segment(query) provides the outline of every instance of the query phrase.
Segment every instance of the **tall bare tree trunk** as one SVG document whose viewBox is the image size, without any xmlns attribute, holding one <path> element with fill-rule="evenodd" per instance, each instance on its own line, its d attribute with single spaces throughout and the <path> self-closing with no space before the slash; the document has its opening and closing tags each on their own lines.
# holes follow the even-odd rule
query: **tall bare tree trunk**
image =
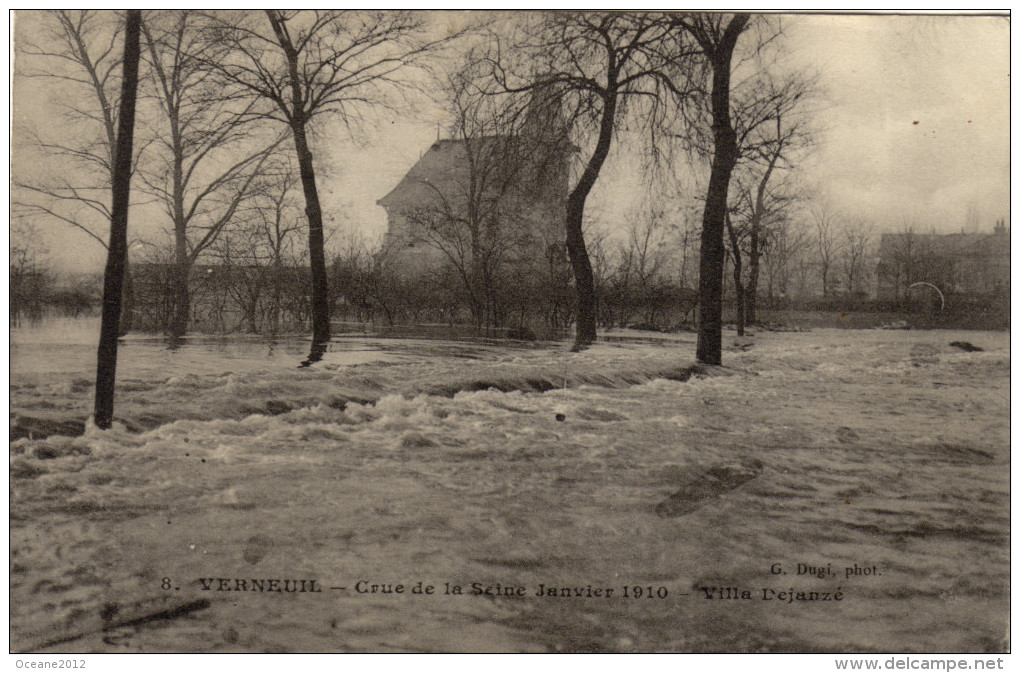
<svg viewBox="0 0 1020 673">
<path fill-rule="evenodd" d="M 127 234 L 133 137 L 140 51 L 139 42 L 141 18 L 141 10 L 128 10 L 126 18 L 122 88 L 116 147 L 112 202 L 111 226 L 107 262 L 104 275 L 103 303 L 100 336 L 97 357 L 97 371 L 95 395 L 94 420 L 97 427 L 107 430 L 112 424 L 118 341 L 127 251 Z"/>
<path fill-rule="evenodd" d="M 724 236 L 724 223 L 727 207 L 729 182 L 737 159 L 736 135 L 732 126 L 729 107 L 732 55 L 738 38 L 750 17 L 745 14 L 736 14 L 729 22 L 719 42 L 706 50 L 712 64 L 713 76 L 711 100 L 714 152 L 708 191 L 702 225 L 699 290 L 700 298 L 700 316 L 696 355 L 699 362 L 720 366 L 722 360 L 722 294 L 725 257 Z"/>
<path fill-rule="evenodd" d="M 723 277 L 725 258 L 724 238 L 724 218 L 727 206 L 728 184 L 736 159 L 735 134 L 730 126 L 727 111 L 725 127 L 715 129 L 715 155 L 713 161 L 707 200 L 702 225 L 699 289 L 700 300 L 698 341 L 696 350 L 697 358 L 701 363 L 721 365 Z"/>
<path fill-rule="evenodd" d="M 327 275 L 324 248 L 324 237 L 322 211 L 317 191 L 312 154 L 308 146 L 304 118 L 297 118 L 292 124 L 303 190 L 306 203 L 305 212 L 308 220 L 309 232 L 309 250 L 312 290 L 312 303 L 313 339 L 311 361 L 320 360 L 330 337 L 330 323 L 328 297 Z"/>
<path fill-rule="evenodd" d="M 311 304 L 313 328 L 312 348 L 308 359 L 301 364 L 306 366 L 321 359 L 326 350 L 330 335 L 330 324 L 328 294 L 328 283 L 324 249 L 324 232 L 321 206 L 317 191 L 312 152 L 309 147 L 306 133 L 307 119 L 305 107 L 307 91 L 302 89 L 299 67 L 299 53 L 292 41 L 280 16 L 273 10 L 265 10 L 281 48 L 284 52 L 287 60 L 292 97 L 290 113 L 290 125 L 293 133 L 301 180 L 306 203 L 305 208 L 309 229 L 309 254 L 312 290 Z"/>
<path fill-rule="evenodd" d="M 616 84 L 619 72 L 611 65 L 609 70 L 607 92 L 605 96 L 598 138 L 594 152 L 574 189 L 568 196 L 566 218 L 566 246 L 574 276 L 578 306 L 574 350 L 579 350 L 596 342 L 597 304 L 594 277 L 583 234 L 583 216 L 586 199 L 594 185 L 609 152 L 613 135 L 617 105 L 617 95 Z"/>
</svg>

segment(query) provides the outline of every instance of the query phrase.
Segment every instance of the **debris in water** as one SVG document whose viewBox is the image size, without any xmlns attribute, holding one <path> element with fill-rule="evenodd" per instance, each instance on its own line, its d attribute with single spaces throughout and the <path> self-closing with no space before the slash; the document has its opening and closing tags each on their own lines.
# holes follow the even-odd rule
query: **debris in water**
<svg viewBox="0 0 1020 673">
<path fill-rule="evenodd" d="M 755 459 L 747 459 L 735 464 L 717 464 L 705 470 L 690 469 L 682 477 L 682 488 L 658 504 L 654 510 L 661 517 L 680 517 L 695 511 L 711 500 L 756 478 L 763 470 L 763 464 Z"/>
<path fill-rule="evenodd" d="M 212 604 L 208 599 L 180 600 L 162 598 L 154 601 L 148 600 L 137 601 L 133 604 L 123 605 L 112 602 L 104 603 L 99 611 L 98 618 L 89 619 L 80 629 L 59 635 L 21 650 L 21 652 L 35 652 L 83 638 L 94 634 L 105 633 L 124 627 L 141 625 L 156 621 L 173 619 L 189 615 L 194 612 L 208 608 Z"/>
<path fill-rule="evenodd" d="M 273 540 L 267 536 L 263 535 L 255 535 L 250 538 L 242 554 L 245 561 L 254 566 L 262 560 L 273 545 Z"/>
<path fill-rule="evenodd" d="M 835 434 L 838 442 L 843 443 L 849 443 L 859 439 L 859 434 L 851 428 L 843 426 L 836 428 Z"/>
</svg>

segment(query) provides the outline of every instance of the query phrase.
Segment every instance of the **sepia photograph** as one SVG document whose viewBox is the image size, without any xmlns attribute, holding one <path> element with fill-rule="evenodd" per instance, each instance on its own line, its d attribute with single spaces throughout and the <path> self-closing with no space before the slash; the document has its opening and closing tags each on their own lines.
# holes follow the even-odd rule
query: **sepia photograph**
<svg viewBox="0 0 1020 673">
<path fill-rule="evenodd" d="M 966 14 L 587 10 L 10 10 L 9 339 L 9 665 L 84 668 L 87 654 L 825 654 L 814 669 L 1002 669 L 1010 647 L 1010 12 Z"/>
</svg>

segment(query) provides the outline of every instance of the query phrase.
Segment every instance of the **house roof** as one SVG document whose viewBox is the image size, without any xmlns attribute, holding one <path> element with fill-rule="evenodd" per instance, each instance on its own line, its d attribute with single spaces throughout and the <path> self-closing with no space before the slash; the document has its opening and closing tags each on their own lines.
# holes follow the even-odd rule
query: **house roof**
<svg viewBox="0 0 1020 673">
<path fill-rule="evenodd" d="M 517 136 L 495 135 L 482 137 L 475 139 L 445 139 L 436 141 L 408 171 L 398 184 L 388 193 L 375 203 L 386 208 L 402 201 L 405 197 L 420 193 L 421 186 L 428 183 L 441 184 L 464 178 L 464 172 L 468 170 L 468 143 L 478 143 L 480 154 L 490 152 L 496 154 L 512 143 Z M 563 148 L 567 154 L 575 152 L 579 149 L 571 144 Z M 554 146 L 554 150 L 562 148 Z M 551 146 L 548 142 L 543 145 Z"/>
<path fill-rule="evenodd" d="M 385 208 L 400 200 L 401 196 L 417 190 L 422 183 L 453 178 L 456 174 L 465 170 L 464 164 L 467 156 L 466 145 L 467 141 L 462 139 L 446 139 L 435 142 L 408 171 L 398 184 L 376 203 Z M 485 140 L 496 141 L 496 137 L 484 139 Z"/>
</svg>

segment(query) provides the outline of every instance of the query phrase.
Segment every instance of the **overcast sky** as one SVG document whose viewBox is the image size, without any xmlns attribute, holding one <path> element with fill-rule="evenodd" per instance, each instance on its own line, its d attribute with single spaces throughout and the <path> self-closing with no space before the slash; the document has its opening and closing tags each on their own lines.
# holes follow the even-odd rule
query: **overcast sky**
<svg viewBox="0 0 1020 673">
<path fill-rule="evenodd" d="M 1005 19 L 968 17 L 810 17 L 798 17 L 790 22 L 790 44 L 798 59 L 816 65 L 829 99 L 819 121 L 825 131 L 815 159 L 819 185 L 842 209 L 859 209 L 880 226 L 895 227 L 901 218 L 913 218 L 926 229 L 951 230 L 964 226 L 968 210 L 975 211 L 982 230 L 1009 216 L 1009 24 Z"/>
<path fill-rule="evenodd" d="M 1009 23 L 1006 19 L 982 17 L 817 16 L 799 15 L 785 18 L 790 63 L 816 70 L 824 95 L 817 104 L 818 145 L 802 175 L 832 207 L 862 216 L 881 230 L 892 230 L 911 220 L 922 230 L 958 231 L 966 227 L 988 231 L 999 218 L 1009 219 Z M 428 118 L 400 119 L 375 134 L 370 146 L 355 147 L 336 136 L 327 145 L 329 173 L 324 170 L 320 182 L 327 211 L 335 214 L 336 220 L 374 237 L 386 229 L 385 212 L 374 203 L 388 192 L 436 138 L 436 120 Z M 46 237 L 54 263 L 73 268 L 101 268 L 102 250 L 83 236 L 54 224 Z M 14 148 L 18 153 L 20 129 L 53 118 L 45 97 L 22 93 L 16 86 Z M 598 183 L 593 199 L 611 203 L 640 185 L 641 176 L 627 170 L 622 158 Z M 15 158 L 14 175 L 33 164 L 30 152 Z M 159 227 L 159 223 L 131 221 L 141 229 Z M 620 206 L 607 219 L 619 220 Z"/>
</svg>

